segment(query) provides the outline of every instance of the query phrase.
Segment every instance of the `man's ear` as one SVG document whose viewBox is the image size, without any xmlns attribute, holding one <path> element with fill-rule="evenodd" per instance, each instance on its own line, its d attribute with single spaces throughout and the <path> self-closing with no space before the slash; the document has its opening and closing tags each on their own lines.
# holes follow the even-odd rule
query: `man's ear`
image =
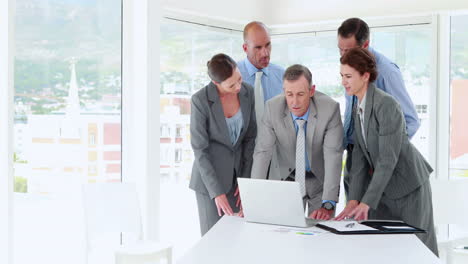
<svg viewBox="0 0 468 264">
<path fill-rule="evenodd" d="M 246 51 L 247 53 L 247 43 L 243 43 L 242 47 L 245 53 Z"/>
<path fill-rule="evenodd" d="M 368 49 L 367 48 L 369 47 L 370 41 L 369 39 L 367 40 L 363 43 L 362 48 Z"/>
<path fill-rule="evenodd" d="M 369 81 L 370 75 L 370 73 L 369 72 L 365 72 L 363 75 L 365 79 L 365 81 Z"/>
<path fill-rule="evenodd" d="M 314 85 L 312 85 L 310 91 L 310 97 L 313 97 L 314 93 L 315 95 L 316 86 Z"/>
</svg>

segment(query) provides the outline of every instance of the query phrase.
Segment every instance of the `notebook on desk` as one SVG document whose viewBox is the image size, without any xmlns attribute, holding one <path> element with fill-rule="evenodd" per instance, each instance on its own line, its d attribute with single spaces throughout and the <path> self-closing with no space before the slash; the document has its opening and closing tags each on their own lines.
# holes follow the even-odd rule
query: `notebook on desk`
<svg viewBox="0 0 468 264">
<path fill-rule="evenodd" d="M 426 231 L 408 224 L 402 221 L 388 220 L 369 220 L 365 221 L 330 221 L 322 223 L 317 224 L 316 226 L 336 234 L 345 235 L 351 235 L 356 234 L 360 235 L 365 234 L 406 234 L 421 233 L 425 233 Z"/>
<path fill-rule="evenodd" d="M 243 178 L 237 178 L 238 182 L 241 200 L 245 219 L 250 222 L 299 227 L 307 227 L 316 225 L 321 220 L 306 218 L 304 210 L 302 196 L 301 198 L 299 183 L 295 182 L 268 180 Z"/>
</svg>

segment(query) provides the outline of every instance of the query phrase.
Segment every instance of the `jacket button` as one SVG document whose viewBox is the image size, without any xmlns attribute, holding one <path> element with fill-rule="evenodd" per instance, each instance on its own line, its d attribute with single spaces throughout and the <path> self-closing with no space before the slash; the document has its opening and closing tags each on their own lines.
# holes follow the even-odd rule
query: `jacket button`
<svg viewBox="0 0 468 264">
<path fill-rule="evenodd" d="M 289 172 L 293 171 L 291 170 L 293 169 L 289 168 Z"/>
</svg>

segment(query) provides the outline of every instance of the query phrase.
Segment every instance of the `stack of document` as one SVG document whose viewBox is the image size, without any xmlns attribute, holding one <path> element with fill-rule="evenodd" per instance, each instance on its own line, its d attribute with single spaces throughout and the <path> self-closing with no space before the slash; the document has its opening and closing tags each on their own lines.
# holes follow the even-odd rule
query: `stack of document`
<svg viewBox="0 0 468 264">
<path fill-rule="evenodd" d="M 426 231 L 422 229 L 412 226 L 402 221 L 386 220 L 379 220 L 357 221 L 326 221 L 318 223 L 316 226 L 336 234 L 404 234 L 421 233 L 425 233 Z"/>
<path fill-rule="evenodd" d="M 377 229 L 361 224 L 357 221 L 324 221 L 319 224 L 336 230 L 337 231 L 362 231 L 377 230 Z"/>
</svg>

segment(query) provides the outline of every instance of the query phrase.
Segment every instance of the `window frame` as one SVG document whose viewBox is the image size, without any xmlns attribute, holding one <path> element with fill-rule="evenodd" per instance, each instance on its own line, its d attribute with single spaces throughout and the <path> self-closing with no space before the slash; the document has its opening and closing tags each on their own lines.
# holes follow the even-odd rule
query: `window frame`
<svg viewBox="0 0 468 264">
<path fill-rule="evenodd" d="M 0 60 L 0 127 L 3 127 L 0 131 L 0 159 L 0 198 L 0 233 L 3 234 L 0 238 L 0 263 L 12 263 L 13 259 L 13 141 L 14 137 L 13 132 L 13 111 L 14 79 L 13 75 L 14 67 L 14 24 L 15 4 L 14 0 L 0 1 L 0 57 L 5 59 Z"/>
<path fill-rule="evenodd" d="M 141 207 L 143 227 L 143 239 L 159 241 L 160 176 L 159 167 L 159 139 L 160 135 L 159 98 L 160 85 L 159 76 L 159 51 L 160 33 L 158 29 L 161 23 L 161 0 L 144 0 L 140 1 L 122 0 L 122 182 L 135 182 Z"/>
</svg>

